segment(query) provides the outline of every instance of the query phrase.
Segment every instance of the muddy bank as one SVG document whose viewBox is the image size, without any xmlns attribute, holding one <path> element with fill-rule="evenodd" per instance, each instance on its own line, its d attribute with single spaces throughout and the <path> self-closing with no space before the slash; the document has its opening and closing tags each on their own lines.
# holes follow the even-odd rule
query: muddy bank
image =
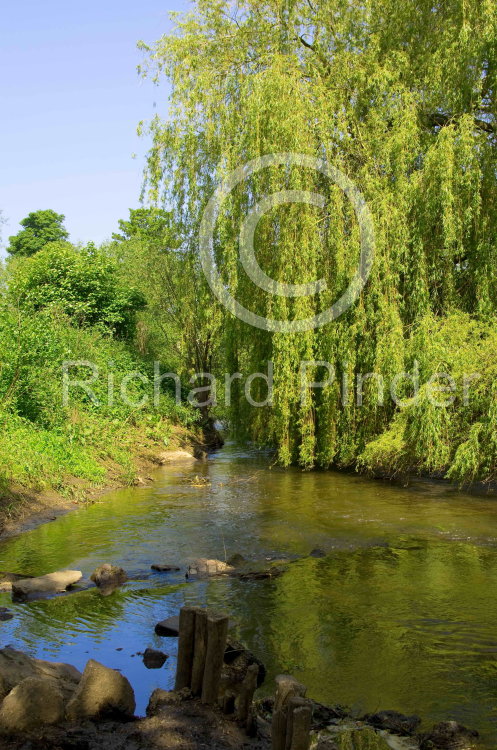
<svg viewBox="0 0 497 750">
<path fill-rule="evenodd" d="M 149 474 L 163 465 L 205 459 L 208 451 L 218 446 L 219 442 L 211 443 L 211 436 L 198 435 L 184 428 L 176 427 L 167 450 L 151 441 L 143 441 L 136 446 L 136 451 L 131 457 L 133 468 L 133 475 L 124 480 L 122 468 L 109 461 L 101 460 L 106 472 L 105 482 L 100 486 L 73 476 L 66 476 L 59 480 L 63 490 L 45 489 L 39 490 L 12 483 L 6 492 L 0 495 L 0 540 L 17 534 L 53 520 L 62 515 L 83 505 L 91 504 L 113 490 L 132 485 L 143 486 L 153 483 L 154 478 Z"/>
</svg>

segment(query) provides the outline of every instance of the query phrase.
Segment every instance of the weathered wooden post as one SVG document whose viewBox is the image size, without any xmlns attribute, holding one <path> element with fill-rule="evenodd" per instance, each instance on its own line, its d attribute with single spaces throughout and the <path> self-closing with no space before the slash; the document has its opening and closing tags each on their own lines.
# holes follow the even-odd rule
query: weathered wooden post
<svg viewBox="0 0 497 750">
<path fill-rule="evenodd" d="M 209 703 L 213 704 L 217 702 L 220 682 L 228 631 L 229 618 L 224 615 L 207 614 L 207 642 L 201 699 L 203 703 Z"/>
<path fill-rule="evenodd" d="M 179 636 L 178 649 L 177 668 L 175 686 L 175 690 L 179 690 L 191 686 L 193 662 L 195 633 L 196 608 L 192 607 L 184 607 L 180 610 L 179 621 Z"/>
<path fill-rule="evenodd" d="M 195 614 L 194 646 L 191 685 L 191 691 L 194 696 L 201 696 L 205 667 L 207 648 L 207 641 L 208 637 L 207 626 L 208 615 L 207 610 L 200 608 L 196 608 Z"/>
<path fill-rule="evenodd" d="M 310 702 L 306 698 L 298 697 L 290 698 L 288 705 L 286 742 L 286 750 L 308 750 L 310 743 L 310 733 L 312 718 L 312 708 Z"/>
<path fill-rule="evenodd" d="M 237 718 L 247 729 L 251 721 L 251 710 L 254 693 L 257 687 L 257 680 L 259 672 L 259 664 L 252 664 L 247 668 L 247 672 L 241 685 L 237 703 Z"/>
<path fill-rule="evenodd" d="M 310 731 L 312 712 L 310 702 L 305 699 L 306 687 L 289 675 L 278 675 L 275 680 L 277 685 L 271 732 L 272 736 L 272 750 L 308 750 L 310 743 Z"/>
</svg>

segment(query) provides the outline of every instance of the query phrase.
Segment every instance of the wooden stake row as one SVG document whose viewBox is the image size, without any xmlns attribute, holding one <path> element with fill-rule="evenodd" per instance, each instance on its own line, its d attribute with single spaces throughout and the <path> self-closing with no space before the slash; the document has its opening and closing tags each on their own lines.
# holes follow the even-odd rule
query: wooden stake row
<svg viewBox="0 0 497 750">
<path fill-rule="evenodd" d="M 180 612 L 178 654 L 175 690 L 189 688 L 194 696 L 200 697 L 203 703 L 216 704 L 219 698 L 222 670 L 227 639 L 229 618 L 224 615 L 218 615 L 198 607 L 183 607 Z M 312 715 L 312 703 L 305 697 L 306 687 L 289 675 L 278 675 L 276 679 L 276 694 L 271 728 L 272 750 L 309 750 Z M 225 713 L 235 713 L 237 720 L 250 730 L 254 722 L 254 714 L 252 706 L 253 696 L 256 689 L 259 665 L 253 664 L 248 667 L 244 680 L 236 685 L 228 685 L 222 696 L 221 707 Z"/>
<path fill-rule="evenodd" d="M 310 734 L 312 715 L 312 703 L 305 698 L 306 688 L 294 678 L 288 675 L 280 675 L 275 678 L 277 687 L 273 714 L 271 731 L 272 741 L 272 750 L 308 750 L 310 743 Z"/>
<path fill-rule="evenodd" d="M 224 615 L 217 615 L 198 607 L 183 607 L 180 612 L 179 621 L 179 635 L 177 669 L 175 687 L 176 691 L 186 687 L 191 689 L 193 695 L 201 698 L 202 702 L 213 704 L 217 702 L 227 637 L 229 618 Z"/>
</svg>

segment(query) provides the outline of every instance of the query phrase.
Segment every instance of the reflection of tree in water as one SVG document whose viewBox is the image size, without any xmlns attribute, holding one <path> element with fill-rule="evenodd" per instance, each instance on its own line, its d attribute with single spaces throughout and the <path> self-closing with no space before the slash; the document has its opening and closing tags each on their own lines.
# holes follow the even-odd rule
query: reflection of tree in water
<svg viewBox="0 0 497 750">
<path fill-rule="evenodd" d="M 148 589 L 139 589 L 131 590 L 127 588 L 118 589 L 108 596 L 102 596 L 98 589 L 94 588 L 48 599 L 32 601 L 18 607 L 19 614 L 24 608 L 24 615 L 12 626 L 11 634 L 21 643 L 35 644 L 45 641 L 52 643 L 66 643 L 69 634 L 76 637 L 80 634 L 86 634 L 96 642 L 101 642 L 117 631 L 124 630 L 139 616 L 141 620 L 146 619 L 148 612 L 152 613 L 157 603 L 166 598 L 176 607 L 181 606 L 183 584 Z"/>
<path fill-rule="evenodd" d="M 262 645 L 270 679 L 277 672 L 290 671 L 307 685 L 313 697 L 328 702 L 359 703 L 359 709 L 394 708 L 408 712 L 416 711 L 433 721 L 454 716 L 470 724 L 481 725 L 484 705 L 487 723 L 497 718 L 494 706 L 495 679 L 494 654 L 497 650 L 494 624 L 497 606 L 487 601 L 487 590 L 494 590 L 497 583 L 497 561 L 493 550 L 459 543 L 428 543 L 416 541 L 412 548 L 371 548 L 339 552 L 322 559 L 307 558 L 291 565 L 288 573 L 276 580 L 232 593 L 231 605 L 242 619 L 250 611 L 257 611 L 257 621 L 243 633 L 256 651 L 258 642 Z"/>
</svg>

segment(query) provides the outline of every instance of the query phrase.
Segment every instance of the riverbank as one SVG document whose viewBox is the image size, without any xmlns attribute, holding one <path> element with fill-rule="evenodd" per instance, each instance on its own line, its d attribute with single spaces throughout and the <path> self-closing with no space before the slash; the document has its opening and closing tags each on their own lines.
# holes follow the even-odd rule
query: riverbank
<svg viewBox="0 0 497 750">
<path fill-rule="evenodd" d="M 55 478 L 52 486 L 32 486 L 12 480 L 6 487 L 0 487 L 0 540 L 56 519 L 59 516 L 86 504 L 91 504 L 112 490 L 127 486 L 152 484 L 153 480 L 149 473 L 164 464 L 203 458 L 212 446 L 212 435 L 204 435 L 200 429 L 193 430 L 180 425 L 168 425 L 167 449 L 163 442 L 148 435 L 146 431 L 138 427 L 129 427 L 127 434 L 127 450 L 124 463 L 108 456 L 101 456 L 98 463 L 102 470 L 100 480 L 92 480 L 68 473 Z"/>
</svg>

